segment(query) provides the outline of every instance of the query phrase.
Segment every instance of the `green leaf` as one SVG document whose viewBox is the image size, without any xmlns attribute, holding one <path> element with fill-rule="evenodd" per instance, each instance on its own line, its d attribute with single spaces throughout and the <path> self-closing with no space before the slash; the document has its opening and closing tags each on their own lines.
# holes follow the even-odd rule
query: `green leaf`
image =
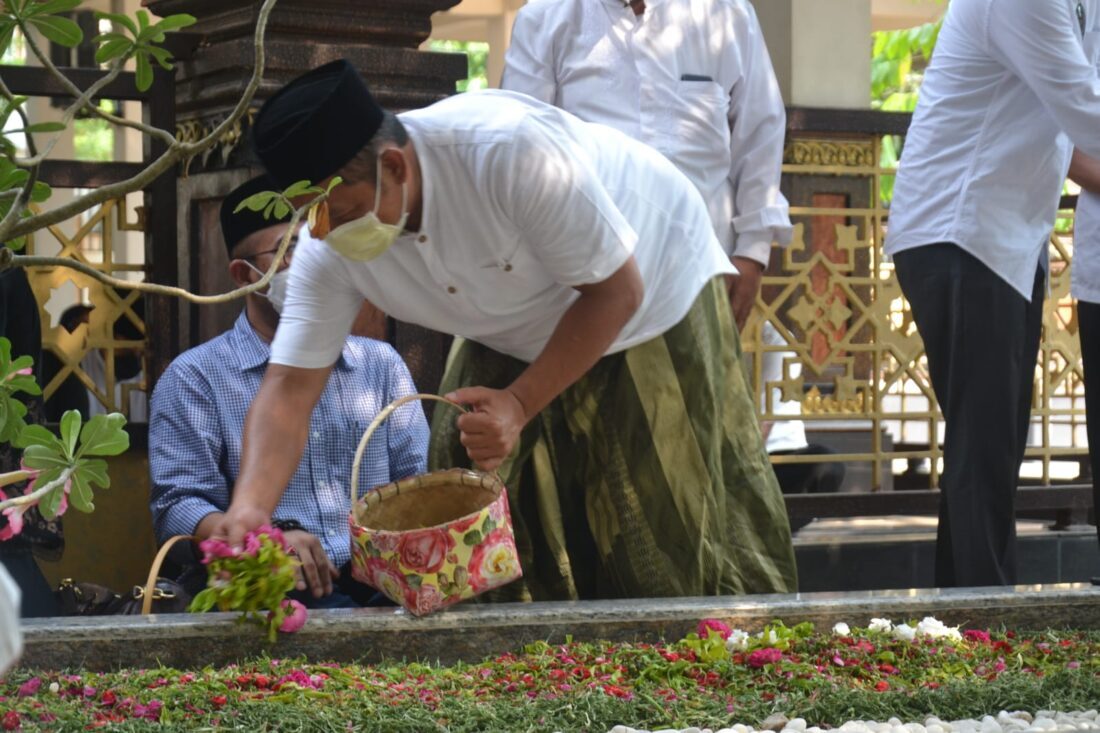
<svg viewBox="0 0 1100 733">
<path fill-rule="evenodd" d="M 197 20 L 194 16 L 187 14 L 175 14 L 166 17 L 159 21 L 154 27 L 163 32 L 172 32 L 195 24 Z"/>
<path fill-rule="evenodd" d="M 78 440 L 80 436 L 80 431 L 82 420 L 80 412 L 76 410 L 68 410 L 63 415 L 60 421 L 60 428 L 62 441 L 68 456 L 74 457 Z"/>
<path fill-rule="evenodd" d="M 283 192 L 283 196 L 288 199 L 292 199 L 310 193 L 321 193 L 320 189 L 311 186 L 309 180 L 301 180 L 294 183 Z"/>
<path fill-rule="evenodd" d="M 140 31 L 144 32 L 150 28 L 150 22 L 148 13 L 144 10 L 137 10 L 136 16 L 138 20 Z"/>
<path fill-rule="evenodd" d="M 152 56 L 163 69 L 171 71 L 173 67 L 171 62 L 172 58 L 172 55 L 167 49 L 151 46 L 145 48 L 151 57 Z"/>
<path fill-rule="evenodd" d="M 83 39 L 83 33 L 78 25 L 70 19 L 54 16 L 34 16 L 27 21 L 36 28 L 48 39 L 60 45 L 68 47 L 77 47 Z"/>
<path fill-rule="evenodd" d="M 90 483 L 87 477 L 78 470 L 72 474 L 71 482 L 70 501 L 73 507 L 79 511 L 86 513 L 90 513 L 94 510 L 93 493 Z"/>
<path fill-rule="evenodd" d="M 463 542 L 466 546 L 472 547 L 477 545 L 483 540 L 481 533 L 477 530 L 472 530 L 464 535 Z"/>
<path fill-rule="evenodd" d="M 0 55 L 5 54 L 13 39 L 16 26 L 15 22 L 5 21 L 0 21 Z"/>
<path fill-rule="evenodd" d="M 125 417 L 119 413 L 112 413 L 107 415 L 98 415 L 91 418 L 84 426 L 80 435 L 80 448 L 78 456 L 109 456 L 118 455 L 129 449 L 129 436 L 123 429 L 126 423 Z"/>
<path fill-rule="evenodd" d="M 151 87 L 153 80 L 153 71 L 147 54 L 139 52 L 136 56 L 136 87 L 138 91 L 145 92 Z"/>
<path fill-rule="evenodd" d="M 22 462 L 27 468 L 46 470 L 64 469 L 70 466 L 70 461 L 64 456 L 62 451 L 58 446 L 30 445 L 23 451 Z"/>
<path fill-rule="evenodd" d="M 279 195 L 275 192 L 266 191 L 255 194 L 245 199 L 235 208 L 234 213 L 238 213 L 246 208 L 252 211 L 257 212 L 264 210 L 268 205 L 272 199 Z"/>
<path fill-rule="evenodd" d="M 64 483 L 51 491 L 43 497 L 38 505 L 39 510 L 45 519 L 51 520 L 57 517 L 62 501 L 65 496 L 65 490 Z M 43 477 L 48 477 L 49 482 L 59 478 L 60 472 L 55 475 L 51 471 L 50 474 L 43 473 L 39 475 L 36 485 L 43 482 Z"/>
<path fill-rule="evenodd" d="M 329 193 L 337 186 L 343 183 L 343 179 L 339 176 L 334 176 L 326 188 L 326 192 Z"/>
<path fill-rule="evenodd" d="M 110 478 L 108 472 L 108 465 L 105 460 L 97 458 L 90 459 L 80 459 L 77 470 L 83 477 L 87 481 L 92 485 L 105 489 L 110 487 Z"/>
<path fill-rule="evenodd" d="M 288 216 L 291 210 L 291 209 L 281 198 L 275 201 L 274 210 L 274 216 L 278 219 L 282 219 Z"/>
<path fill-rule="evenodd" d="M 50 0 L 39 4 L 33 8 L 34 15 L 49 15 L 67 12 L 76 9 L 84 0 Z"/>
<path fill-rule="evenodd" d="M 52 189 L 47 183 L 40 181 L 36 181 L 32 189 L 31 196 L 31 201 L 37 203 L 43 202 L 49 199 L 52 194 Z"/>
<path fill-rule="evenodd" d="M 18 391 L 23 392 L 29 395 L 36 396 L 42 393 L 41 389 L 35 380 L 33 376 L 25 375 L 12 377 L 7 380 L 7 385 L 13 392 Z"/>
<path fill-rule="evenodd" d="M 109 20 L 118 25 L 130 31 L 131 34 L 136 37 L 139 31 L 137 27 L 127 15 L 98 11 L 96 11 L 96 18 L 102 20 Z"/>
<path fill-rule="evenodd" d="M 97 63 L 102 64 L 123 56 L 130 52 L 133 47 L 133 43 L 128 39 L 122 38 L 103 41 L 97 50 L 95 58 Z"/>
<path fill-rule="evenodd" d="M 26 448 L 33 445 L 61 448 L 61 445 L 56 436 L 46 428 L 40 425 L 30 425 L 23 429 L 19 436 L 16 447 L 22 448 Z"/>
<path fill-rule="evenodd" d="M 52 121 L 50 122 L 46 122 L 36 123 L 29 126 L 23 131 L 30 133 L 44 133 L 61 132 L 67 129 L 64 123 L 57 121 Z"/>
</svg>

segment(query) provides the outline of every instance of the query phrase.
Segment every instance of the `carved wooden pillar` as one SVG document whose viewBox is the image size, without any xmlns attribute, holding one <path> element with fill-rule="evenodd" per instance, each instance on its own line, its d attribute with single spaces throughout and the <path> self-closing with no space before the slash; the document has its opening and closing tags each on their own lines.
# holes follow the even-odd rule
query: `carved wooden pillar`
<svg viewBox="0 0 1100 733">
<path fill-rule="evenodd" d="M 267 97 L 290 79 L 328 61 L 344 57 L 357 65 L 381 105 L 397 111 L 424 106 L 455 92 L 455 83 L 467 75 L 467 61 L 464 55 L 426 52 L 417 49 L 431 32 L 431 13 L 453 7 L 460 0 L 279 0 L 270 18 L 266 32 L 264 81 L 253 106 L 253 115 Z M 195 140 L 221 122 L 239 99 L 251 73 L 254 55 L 253 40 L 260 0 L 142 0 L 158 16 L 187 12 L 199 20 L 189 29 L 200 37 L 192 54 L 177 61 L 177 134 Z M 223 195 L 258 171 L 249 143 L 251 113 L 202 159 L 193 160 L 181 176 L 178 231 L 180 283 L 205 293 L 228 289 L 227 258 L 218 223 L 218 208 Z M 450 338 L 404 324 L 390 323 L 388 336 L 408 361 L 420 389 L 437 388 Z M 222 308 L 191 307 L 181 314 L 182 349 L 202 342 L 228 328 L 241 307 L 237 304 Z M 387 336 L 379 327 L 378 338 Z"/>
</svg>

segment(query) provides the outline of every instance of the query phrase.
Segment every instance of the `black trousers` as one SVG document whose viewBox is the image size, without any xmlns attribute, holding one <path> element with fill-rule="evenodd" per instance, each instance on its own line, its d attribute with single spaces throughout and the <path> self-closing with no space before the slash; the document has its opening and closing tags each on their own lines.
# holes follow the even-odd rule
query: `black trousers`
<svg viewBox="0 0 1100 733">
<path fill-rule="evenodd" d="M 1086 394 L 1086 426 L 1090 452 L 1090 458 L 1093 488 L 1093 506 L 1098 536 L 1100 540 L 1100 304 L 1078 301 L 1077 308 L 1080 340 L 1082 352 Z"/>
<path fill-rule="evenodd" d="M 1014 501 L 1029 425 L 1032 393 L 1040 336 L 1045 277 L 1037 262 L 1030 302 L 979 260 L 953 244 L 939 242 L 894 255 L 896 272 L 925 346 L 932 384 L 946 423 L 935 573 L 936 584 L 942 587 L 1003 585 L 1016 583 L 1017 550 Z"/>
<path fill-rule="evenodd" d="M 18 538 L 0 543 L 0 561 L 19 587 L 21 592 L 21 618 L 37 618 L 61 615 L 53 592 L 37 563 L 30 548 Z"/>
</svg>

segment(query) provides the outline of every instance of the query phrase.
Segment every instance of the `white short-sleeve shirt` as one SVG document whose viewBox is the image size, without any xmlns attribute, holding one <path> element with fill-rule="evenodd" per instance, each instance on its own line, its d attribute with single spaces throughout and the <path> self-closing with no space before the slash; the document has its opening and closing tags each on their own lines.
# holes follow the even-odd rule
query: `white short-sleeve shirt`
<svg viewBox="0 0 1100 733">
<path fill-rule="evenodd" d="M 519 94 L 494 90 L 456 95 L 432 106 L 400 115 L 417 153 L 423 182 L 421 231 L 402 235 L 385 254 L 367 263 L 349 260 L 308 235 L 301 237 L 292 266 L 286 302 L 272 349 L 271 362 L 310 369 L 332 364 L 364 297 L 398 320 L 473 339 L 496 350 L 529 362 L 537 358 L 566 310 L 580 294 L 573 287 L 610 278 L 633 254 L 645 287 L 643 303 L 606 352 L 612 354 L 657 336 L 676 324 L 686 313 L 706 282 L 719 274 L 735 272 L 713 232 L 706 204 L 690 181 L 659 153 L 611 128 L 586 123 L 561 110 Z"/>
</svg>

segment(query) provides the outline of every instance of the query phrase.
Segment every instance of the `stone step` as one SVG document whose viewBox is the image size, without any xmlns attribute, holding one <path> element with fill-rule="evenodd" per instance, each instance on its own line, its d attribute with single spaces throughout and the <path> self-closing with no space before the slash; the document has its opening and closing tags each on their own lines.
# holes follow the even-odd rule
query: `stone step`
<svg viewBox="0 0 1100 733">
<path fill-rule="evenodd" d="M 794 538 L 801 590 L 806 592 L 912 588 L 934 586 L 936 517 L 888 516 L 815 520 L 797 531 Z M 1018 582 L 1028 584 L 1088 582 L 1092 577 L 1100 576 L 1100 550 L 1095 527 L 1087 526 L 1057 531 L 1048 529 L 1049 523 L 1022 519 L 1017 523 L 1018 545 Z"/>
<path fill-rule="evenodd" d="M 569 636 L 578 641 L 607 640 L 620 642 L 683 638 L 702 618 L 718 618 L 746 631 L 757 631 L 776 618 L 790 625 L 809 620 L 822 629 L 839 622 L 865 626 L 875 616 L 898 622 L 932 615 L 951 625 L 978 628 L 1004 625 L 1018 629 L 1059 628 L 1100 629 L 1100 587 L 1082 584 L 1004 588 L 908 590 L 700 598 L 505 604 L 467 603 L 421 619 L 391 608 L 313 611 L 304 629 L 269 646 L 259 629 L 239 626 L 231 614 L 90 617 L 26 620 L 23 667 L 53 671 L 76 667 L 97 670 L 126 667 L 149 668 L 162 664 L 178 668 L 228 664 L 265 653 L 275 657 L 305 657 L 313 661 L 378 661 L 382 659 L 412 659 L 443 662 L 476 661 L 538 641 L 562 642 Z"/>
</svg>

